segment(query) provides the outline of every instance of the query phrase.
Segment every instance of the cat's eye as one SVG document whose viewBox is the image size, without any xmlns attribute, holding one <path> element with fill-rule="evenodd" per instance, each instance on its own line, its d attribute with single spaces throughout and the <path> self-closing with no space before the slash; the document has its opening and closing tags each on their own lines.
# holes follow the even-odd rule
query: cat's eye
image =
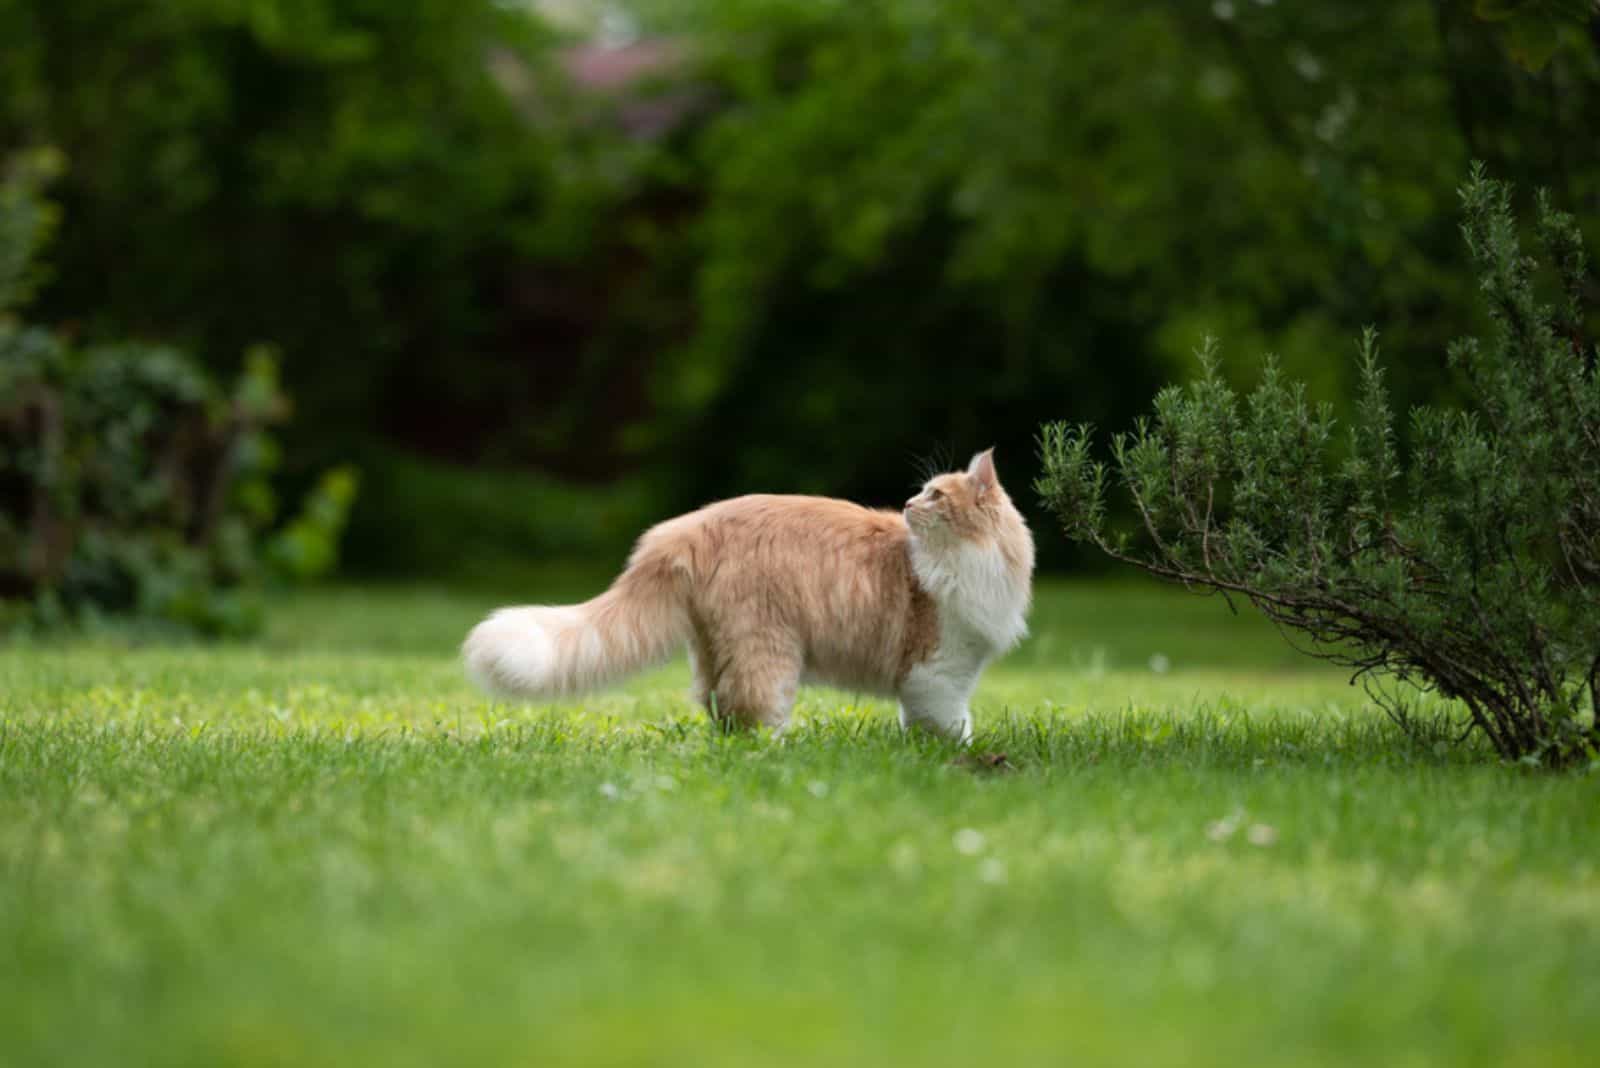
<svg viewBox="0 0 1600 1068">
<path fill-rule="evenodd" d="M 943 490 L 936 488 L 931 488 L 927 491 L 930 501 L 936 501 L 942 499 L 944 495 Z"/>
</svg>

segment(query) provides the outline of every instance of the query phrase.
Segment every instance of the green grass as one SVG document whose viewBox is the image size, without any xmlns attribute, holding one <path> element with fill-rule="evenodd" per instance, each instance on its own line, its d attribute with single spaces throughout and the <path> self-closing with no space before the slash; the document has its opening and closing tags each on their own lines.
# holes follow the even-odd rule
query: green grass
<svg viewBox="0 0 1600 1068">
<path fill-rule="evenodd" d="M 1549 775 L 1498 765 L 1483 750 L 1405 741 L 1336 674 L 1294 656 L 1258 618 L 1231 618 L 1221 603 L 1142 586 L 1050 585 L 1041 591 L 1032 642 L 988 674 L 979 693 L 980 748 L 1007 752 L 1015 772 L 968 771 L 950 747 L 900 738 L 888 702 L 806 691 L 788 739 L 718 736 L 687 702 L 681 665 L 574 708 L 491 705 L 462 682 L 452 654 L 466 627 L 496 598 L 443 591 L 333 590 L 286 601 L 258 645 L 137 648 L 103 642 L 0 648 L 0 1061 L 9 1064 L 1061 1064 L 1593 1064 L 1600 993 L 1600 798 L 1593 774 Z M 575 575 L 550 584 L 566 596 L 593 582 Z"/>
</svg>

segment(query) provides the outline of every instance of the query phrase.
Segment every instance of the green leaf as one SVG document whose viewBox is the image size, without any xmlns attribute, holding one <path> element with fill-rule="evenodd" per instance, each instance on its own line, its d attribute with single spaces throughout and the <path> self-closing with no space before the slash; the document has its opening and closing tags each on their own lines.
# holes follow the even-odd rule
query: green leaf
<svg viewBox="0 0 1600 1068">
<path fill-rule="evenodd" d="M 1595 6 L 1588 0 L 1476 0 L 1473 13 L 1483 21 L 1505 24 L 1502 31 L 1510 58 L 1532 73 L 1541 70 L 1559 48 L 1566 28 L 1585 25 L 1595 14 Z"/>
<path fill-rule="evenodd" d="M 1530 9 L 1540 7 L 1540 0 L 1475 0 L 1474 13 L 1478 18 L 1488 21 L 1498 21 L 1512 18 Z"/>
<path fill-rule="evenodd" d="M 1561 45 L 1561 24 L 1551 18 L 1527 17 L 1513 20 L 1506 30 L 1507 48 L 1512 59 L 1527 70 L 1535 73 L 1541 70 Z"/>
</svg>

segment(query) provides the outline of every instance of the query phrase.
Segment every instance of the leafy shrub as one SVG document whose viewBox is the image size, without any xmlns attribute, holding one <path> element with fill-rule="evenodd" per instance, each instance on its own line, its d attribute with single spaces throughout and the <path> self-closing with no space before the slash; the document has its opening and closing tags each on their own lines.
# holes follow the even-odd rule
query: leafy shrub
<svg viewBox="0 0 1600 1068">
<path fill-rule="evenodd" d="M 1341 438 L 1332 415 L 1269 362 L 1259 385 L 1244 399 L 1223 382 L 1211 343 L 1201 353 L 1204 371 L 1198 382 L 1159 393 L 1153 417 L 1113 440 L 1111 465 L 1093 460 L 1088 426 L 1048 425 L 1042 439 L 1045 474 L 1037 486 L 1071 537 L 1162 577 L 1248 599 L 1319 655 L 1355 668 L 1358 678 L 1416 682 L 1460 701 L 1471 724 L 1505 756 L 1560 764 L 1595 753 L 1600 737 L 1594 714 L 1600 683 L 1600 386 L 1596 348 L 1584 338 L 1585 299 L 1594 293 L 1575 220 L 1538 198 L 1538 230 L 1554 285 L 1553 298 L 1541 295 L 1541 265 L 1521 249 L 1507 185 L 1486 178 L 1480 165 L 1462 190 L 1465 236 L 1493 328 L 1488 341 L 1461 340 L 1448 349 L 1466 398 L 1463 409 L 1421 407 L 1412 411 L 1409 458 L 1401 453 L 1371 331 L 1361 340 L 1361 395 L 1357 418 Z M 1130 497 L 1142 540 L 1109 530 L 1105 495 L 1113 478 Z M 1404 691 L 1377 686 L 1373 693 L 1403 723 L 1408 721 Z"/>
<path fill-rule="evenodd" d="M 276 534 L 268 534 L 278 509 L 269 479 L 278 461 L 278 446 L 267 430 L 286 416 L 289 405 L 278 383 L 276 358 L 266 349 L 253 350 L 235 387 L 226 393 L 190 359 L 171 348 L 133 344 L 75 347 L 58 334 L 19 321 L 14 310 L 27 291 L 35 254 L 51 218 L 34 189 L 48 172 L 48 157 L 27 157 L 0 184 L 0 594 L 5 600 L 4 618 L 42 623 L 107 614 L 159 620 L 207 633 L 244 634 L 257 624 L 258 609 L 249 592 L 271 577 L 302 579 L 328 572 L 336 561 L 336 544 L 355 491 L 354 473 L 340 469 L 325 475 L 297 518 Z"/>
<path fill-rule="evenodd" d="M 557 561 L 604 560 L 607 566 L 619 565 L 640 532 L 671 510 L 665 489 L 658 482 L 637 478 L 616 481 L 602 487 L 577 487 L 534 472 L 484 468 L 459 468 L 393 450 L 373 449 L 358 455 L 365 494 L 362 507 L 352 515 L 345 543 L 353 567 L 369 572 L 419 574 L 454 582 L 499 581 Z"/>
</svg>

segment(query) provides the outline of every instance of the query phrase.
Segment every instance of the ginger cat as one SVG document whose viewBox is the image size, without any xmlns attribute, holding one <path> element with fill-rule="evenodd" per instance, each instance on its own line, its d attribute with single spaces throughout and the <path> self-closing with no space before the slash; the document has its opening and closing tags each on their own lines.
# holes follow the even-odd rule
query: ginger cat
<svg viewBox="0 0 1600 1068">
<path fill-rule="evenodd" d="M 968 702 L 985 665 L 1025 636 L 1034 561 L 1032 534 L 998 480 L 991 449 L 975 456 L 966 471 L 936 475 L 898 514 L 823 497 L 753 495 L 726 500 L 662 523 L 641 536 L 625 570 L 606 592 L 580 605 L 505 607 L 477 625 L 462 648 L 468 673 L 481 687 L 504 694 L 540 698 L 570 695 L 600 687 L 689 649 L 696 697 L 725 725 L 785 727 L 799 683 L 813 681 L 898 697 L 901 722 L 967 741 L 973 732 Z"/>
</svg>

